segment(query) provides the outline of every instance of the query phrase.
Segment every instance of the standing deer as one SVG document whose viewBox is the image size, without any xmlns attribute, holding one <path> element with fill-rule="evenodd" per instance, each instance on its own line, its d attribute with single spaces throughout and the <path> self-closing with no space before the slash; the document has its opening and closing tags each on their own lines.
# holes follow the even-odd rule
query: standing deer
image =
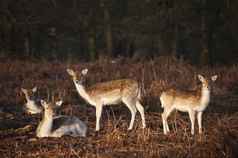
<svg viewBox="0 0 238 158">
<path fill-rule="evenodd" d="M 191 134 L 194 135 L 194 129 L 195 115 L 197 112 L 197 116 L 199 128 L 199 133 L 202 134 L 202 122 L 201 124 L 202 118 L 202 114 L 208 105 L 210 100 L 210 94 L 213 82 L 217 79 L 217 75 L 213 76 L 210 80 L 210 78 L 204 78 L 200 75 L 198 75 L 199 80 L 202 82 L 202 87 L 201 91 L 185 90 L 173 88 L 169 89 L 161 93 L 160 99 L 163 109 L 164 107 L 164 111 L 162 114 L 163 126 L 163 130 L 165 134 L 170 131 L 168 126 L 167 119 L 167 118 L 171 112 L 175 109 L 176 109 L 183 112 L 188 112 L 192 126 L 191 130 Z"/>
<path fill-rule="evenodd" d="M 56 109 L 61 105 L 63 101 L 59 101 L 55 103 L 48 103 L 48 104 L 43 100 L 41 100 L 41 103 L 44 108 L 45 108 L 44 115 L 42 120 L 38 126 L 37 131 L 37 137 L 60 137 L 66 134 L 67 133 L 71 133 L 70 136 L 75 137 L 81 136 L 85 138 L 86 134 L 87 129 L 83 122 L 76 117 L 74 116 L 67 116 L 59 115 L 61 116 L 56 116 Z"/>
<path fill-rule="evenodd" d="M 144 114 L 144 110 L 143 106 L 139 103 L 140 96 L 140 92 L 141 84 L 139 84 L 135 81 L 130 79 L 122 79 L 105 82 L 103 82 L 95 84 L 88 88 L 85 88 L 84 83 L 83 85 L 83 80 L 84 74 L 85 76 L 89 69 L 85 69 L 81 71 L 83 72 L 74 71 L 70 69 L 67 69 L 68 72 L 73 78 L 74 83 L 79 94 L 82 97 L 88 102 L 92 105 L 96 107 L 96 131 L 100 131 L 100 120 L 103 106 L 106 105 L 110 105 L 117 104 L 122 101 L 128 107 L 131 112 L 131 119 L 130 124 L 128 130 L 132 130 L 135 118 L 135 117 L 137 110 L 139 111 L 142 118 L 142 122 L 143 126 L 141 127 L 145 128 L 146 126 Z"/>
<path fill-rule="evenodd" d="M 43 111 L 43 107 L 39 104 L 36 102 L 35 95 L 36 90 L 37 92 L 37 87 L 32 88 L 34 89 L 27 90 L 22 88 L 21 90 L 25 95 L 27 102 L 23 107 L 23 112 L 27 113 L 28 114 L 32 114 L 41 113 Z"/>
</svg>

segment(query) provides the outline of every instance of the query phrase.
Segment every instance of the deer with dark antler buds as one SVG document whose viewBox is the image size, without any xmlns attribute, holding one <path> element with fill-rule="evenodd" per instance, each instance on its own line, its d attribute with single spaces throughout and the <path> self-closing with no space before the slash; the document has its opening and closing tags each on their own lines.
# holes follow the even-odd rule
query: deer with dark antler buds
<svg viewBox="0 0 238 158">
<path fill-rule="evenodd" d="M 43 112 L 43 107 L 39 104 L 37 103 L 35 98 L 35 94 L 37 90 L 37 87 L 32 88 L 34 89 L 27 90 L 22 88 L 21 90 L 25 95 L 27 102 L 23 107 L 23 112 L 27 113 L 28 114 L 35 114 Z"/>
<path fill-rule="evenodd" d="M 55 103 L 54 102 L 50 103 L 47 103 L 43 100 L 41 100 L 41 103 L 44 108 L 45 109 L 43 118 L 39 125 L 37 129 L 37 137 L 60 137 L 68 133 L 70 133 L 70 136 L 75 137 L 81 136 L 82 137 L 86 137 L 86 133 L 87 129 L 83 122 L 76 117 L 74 116 L 63 116 L 65 115 L 56 116 L 56 109 L 61 105 L 63 101 L 59 101 Z"/>
<path fill-rule="evenodd" d="M 135 81 L 130 79 L 122 79 L 105 82 L 103 82 L 95 84 L 88 88 L 85 88 L 84 83 L 83 85 L 83 80 L 84 74 L 85 76 L 89 69 L 85 69 L 81 72 L 76 71 L 75 73 L 72 69 L 67 69 L 68 72 L 73 78 L 74 83 L 79 94 L 81 96 L 92 105 L 96 107 L 96 131 L 100 131 L 100 120 L 103 106 L 106 105 L 111 105 L 116 104 L 122 101 L 128 107 L 131 112 L 132 115 L 130 123 L 128 130 L 132 130 L 133 126 L 137 109 L 139 111 L 142 118 L 142 127 L 145 128 L 146 126 L 144 114 L 144 110 L 143 106 L 139 103 L 140 93 L 140 86 L 142 86 Z"/>
<path fill-rule="evenodd" d="M 201 124 L 202 118 L 202 114 L 208 105 L 210 100 L 210 94 L 213 82 L 217 79 L 217 75 L 216 75 L 211 78 L 204 78 L 200 75 L 198 75 L 199 80 L 202 82 L 202 88 L 200 92 L 198 91 L 187 90 L 172 88 L 165 91 L 161 94 L 160 98 L 163 109 L 164 107 L 164 111 L 162 114 L 163 125 L 163 129 L 165 134 L 170 131 L 168 126 L 167 119 L 167 118 L 171 112 L 175 109 L 180 110 L 178 111 L 188 112 L 192 126 L 191 130 L 191 134 L 194 135 L 194 129 L 195 115 L 197 112 L 197 116 L 199 128 L 199 133 L 202 133 L 202 122 Z"/>
</svg>

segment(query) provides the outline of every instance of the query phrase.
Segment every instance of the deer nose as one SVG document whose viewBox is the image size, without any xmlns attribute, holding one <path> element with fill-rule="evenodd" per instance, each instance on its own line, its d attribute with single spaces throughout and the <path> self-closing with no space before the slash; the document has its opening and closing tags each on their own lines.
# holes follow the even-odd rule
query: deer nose
<svg viewBox="0 0 238 158">
<path fill-rule="evenodd" d="M 26 97 L 29 99 L 27 100 L 32 100 L 32 97 L 30 96 Z"/>
<path fill-rule="evenodd" d="M 75 83 L 80 84 L 80 81 L 78 80 L 75 81 L 77 82 Z"/>
<path fill-rule="evenodd" d="M 83 81 L 80 77 L 77 81 L 76 79 L 76 83 L 82 85 L 83 82 L 81 81 Z"/>
</svg>

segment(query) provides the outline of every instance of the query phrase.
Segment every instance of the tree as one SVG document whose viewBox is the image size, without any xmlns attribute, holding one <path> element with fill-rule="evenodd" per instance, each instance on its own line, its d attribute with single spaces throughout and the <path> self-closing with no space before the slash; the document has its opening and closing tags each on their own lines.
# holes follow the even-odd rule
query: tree
<svg viewBox="0 0 238 158">
<path fill-rule="evenodd" d="M 105 23 L 106 29 L 106 39 L 107 55 L 109 57 L 114 57 L 113 48 L 112 30 L 111 26 L 110 15 L 108 8 L 106 5 L 106 3 L 101 0 L 101 5 L 103 10 Z"/>
<path fill-rule="evenodd" d="M 93 6 L 90 6 L 89 11 L 89 20 L 88 29 L 89 27 L 88 33 L 89 31 L 88 36 L 89 51 L 90 57 L 90 61 L 94 61 L 96 59 L 95 44 L 95 30 L 96 32 L 95 27 L 94 18 L 95 12 Z"/>
<path fill-rule="evenodd" d="M 201 66 L 204 66 L 209 65 L 209 60 L 210 54 L 208 53 L 210 53 L 209 49 L 207 36 L 208 36 L 207 24 L 206 21 L 207 23 L 206 10 L 206 0 L 202 0 L 203 7 L 202 10 L 202 17 L 201 21 L 202 20 L 201 24 L 202 36 L 202 40 L 201 51 L 200 62 Z"/>
</svg>

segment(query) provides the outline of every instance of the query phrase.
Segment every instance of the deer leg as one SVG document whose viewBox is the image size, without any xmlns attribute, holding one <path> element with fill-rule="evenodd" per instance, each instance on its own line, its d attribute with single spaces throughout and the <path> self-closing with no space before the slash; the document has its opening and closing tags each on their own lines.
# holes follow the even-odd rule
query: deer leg
<svg viewBox="0 0 238 158">
<path fill-rule="evenodd" d="M 75 123 L 76 129 L 77 134 L 83 137 L 86 137 L 86 133 L 87 129 L 85 125 L 83 124 L 84 123 L 79 120 L 78 119 L 76 125 Z"/>
<path fill-rule="evenodd" d="M 164 133 L 167 134 L 167 132 L 170 132 L 168 130 L 170 129 L 167 129 L 167 117 L 168 117 L 165 110 L 164 111 L 162 114 L 163 128 Z"/>
<path fill-rule="evenodd" d="M 164 133 L 167 134 L 167 132 L 170 132 L 169 127 L 167 122 L 167 118 L 172 111 L 174 109 L 167 109 L 165 108 L 163 113 L 162 114 L 163 128 Z"/>
<path fill-rule="evenodd" d="M 100 121 L 102 110 L 102 105 L 101 104 L 97 104 L 96 107 L 96 127 L 95 131 L 99 131 L 100 129 Z"/>
<path fill-rule="evenodd" d="M 142 128 L 145 128 L 146 126 L 144 113 L 144 109 L 142 105 L 140 104 L 138 100 L 137 100 L 136 104 L 136 108 L 137 108 L 141 116 L 142 120 L 142 126 L 143 124 Z"/>
<path fill-rule="evenodd" d="M 126 99 L 122 99 L 122 100 L 127 106 L 131 112 L 131 116 L 132 114 L 130 124 L 128 130 L 132 130 L 135 118 L 135 115 L 137 110 L 135 106 L 133 105 L 131 100 L 129 101 Z"/>
<path fill-rule="evenodd" d="M 201 111 L 197 113 L 198 124 L 199 128 L 199 133 L 202 134 L 202 122 L 201 124 L 202 120 L 202 111 Z"/>
<path fill-rule="evenodd" d="M 76 137 L 80 135 L 78 135 L 76 129 L 77 131 L 76 127 L 73 129 L 71 129 L 71 133 L 70 136 L 72 137 Z"/>
<path fill-rule="evenodd" d="M 55 131 L 50 135 L 53 137 L 60 137 L 64 135 L 68 132 L 64 127 L 61 127 Z"/>
<path fill-rule="evenodd" d="M 194 110 L 190 110 L 189 113 L 189 115 L 191 123 L 191 134 L 194 135 L 194 129 L 195 115 L 195 111 Z"/>
</svg>

